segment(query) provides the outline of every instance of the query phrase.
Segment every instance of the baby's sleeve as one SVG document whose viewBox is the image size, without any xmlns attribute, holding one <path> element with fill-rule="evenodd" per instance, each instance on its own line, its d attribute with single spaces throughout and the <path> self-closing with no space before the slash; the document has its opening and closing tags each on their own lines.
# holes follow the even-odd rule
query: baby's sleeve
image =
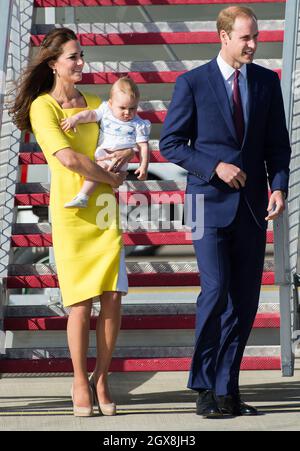
<svg viewBox="0 0 300 451">
<path fill-rule="evenodd" d="M 107 102 L 102 102 L 98 108 L 94 110 L 94 111 L 96 115 L 96 121 L 99 122 L 101 121 L 104 113 L 107 109 Z"/>
<path fill-rule="evenodd" d="M 136 142 L 139 143 L 144 142 L 148 142 L 151 128 L 151 122 L 148 120 L 143 120 L 140 118 L 139 117 L 136 128 Z"/>
</svg>

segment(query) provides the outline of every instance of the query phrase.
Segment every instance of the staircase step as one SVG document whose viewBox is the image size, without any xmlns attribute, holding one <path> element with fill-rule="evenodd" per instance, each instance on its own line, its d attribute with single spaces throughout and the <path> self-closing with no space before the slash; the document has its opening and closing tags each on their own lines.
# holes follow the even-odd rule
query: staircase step
<svg viewBox="0 0 300 451">
<path fill-rule="evenodd" d="M 86 61 L 84 67 L 83 72 L 85 75 L 97 73 L 98 74 L 103 74 L 104 77 L 111 74 L 114 76 L 114 74 L 143 73 L 141 74 L 154 73 L 182 73 L 199 67 L 211 61 L 208 59 L 206 60 L 195 60 L 167 61 L 163 60 L 151 61 L 120 61 L 90 62 Z M 262 59 L 255 59 L 254 62 L 269 69 L 274 70 L 282 69 L 282 59 L 278 58 L 277 59 L 267 58 Z"/>
<path fill-rule="evenodd" d="M 58 27 L 65 26 L 72 29 L 77 34 L 79 41 L 82 46 L 142 45 L 190 44 L 218 44 L 220 41 L 218 34 L 215 30 L 215 21 L 210 21 L 204 22 L 195 21 L 191 22 L 153 22 L 141 23 L 137 22 L 129 23 L 108 23 L 74 24 L 34 25 L 30 43 L 34 46 L 39 46 L 45 37 L 45 34 L 54 26 Z M 284 20 L 262 20 L 257 22 L 260 30 L 259 37 L 259 42 L 283 42 L 284 32 Z"/>
<path fill-rule="evenodd" d="M 127 72 L 95 73 L 84 73 L 82 77 L 82 81 L 77 84 L 82 85 L 101 85 L 112 84 L 117 81 L 120 77 L 125 76 L 129 76 L 135 83 L 140 84 L 154 84 L 171 83 L 175 83 L 178 76 L 182 75 L 185 71 L 179 72 L 153 72 Z M 282 73 L 281 69 L 273 69 L 278 74 L 280 78 Z"/>
<path fill-rule="evenodd" d="M 138 345 L 117 347 L 115 348 L 114 357 L 125 359 L 129 358 L 138 359 L 147 358 L 151 359 L 156 358 L 191 358 L 194 351 L 194 345 L 186 346 L 165 346 L 155 345 L 145 346 L 138 344 Z M 7 348 L 6 356 L 7 360 L 14 359 L 45 359 L 49 358 L 58 359 L 69 359 L 70 355 L 70 352 L 67 346 L 61 347 L 48 346 L 45 348 L 42 344 L 32 348 L 25 347 L 13 348 Z M 280 354 L 280 345 L 264 345 L 262 346 L 246 346 L 244 357 L 258 357 L 263 358 L 278 357 Z M 89 347 L 88 358 L 92 358 L 96 357 L 96 347 Z M 0 359 L 0 366 L 2 362 Z M 43 332 L 45 335 L 47 332 Z"/>
<path fill-rule="evenodd" d="M 116 356 L 121 357 L 133 357 L 127 353 L 131 350 L 135 351 L 134 357 L 158 357 L 156 353 L 152 354 L 154 349 L 161 353 L 159 356 L 170 357 L 179 356 L 191 356 L 195 340 L 195 336 L 194 327 L 174 329 L 141 328 L 135 329 L 127 328 L 120 331 L 117 342 L 117 348 L 121 352 Z M 20 352 L 35 352 L 37 349 L 47 351 L 49 346 L 53 351 L 59 353 L 51 356 L 58 357 L 60 352 L 68 349 L 66 329 L 36 330 L 14 330 L 6 329 L 6 351 L 20 350 Z M 278 327 L 256 327 L 252 329 L 248 342 L 248 346 L 280 346 L 280 335 Z M 94 328 L 90 333 L 89 346 L 93 353 L 96 348 L 96 333 Z M 139 347 L 148 350 L 147 354 L 137 354 Z M 185 354 L 180 354 L 184 348 L 188 348 L 191 353 Z M 23 355 L 22 353 L 22 358 L 28 358 L 29 354 Z"/>
<path fill-rule="evenodd" d="M 182 357 L 170 358 L 113 358 L 110 368 L 110 372 L 138 372 L 175 371 L 189 371 L 191 364 L 191 358 Z M 73 373 L 73 369 L 71 360 L 66 358 L 39 358 L 36 354 L 33 359 L 25 359 L 13 358 L 4 360 L 0 360 L 0 373 L 11 373 L 15 374 L 30 373 L 41 373 L 44 375 L 50 373 Z M 279 346 L 275 355 L 265 356 L 244 356 L 241 365 L 241 370 L 280 370 L 281 366 L 280 351 Z M 87 361 L 88 371 L 93 372 L 95 365 L 95 358 L 89 358 Z"/>
<path fill-rule="evenodd" d="M 141 228 L 134 227 L 134 230 L 130 231 L 125 230 L 123 234 L 123 242 L 125 246 L 146 245 L 191 245 L 192 243 L 190 229 L 183 227 L 177 230 L 174 226 L 174 222 L 170 222 L 167 228 L 158 230 L 154 223 L 149 223 L 149 231 Z M 52 247 L 51 225 L 47 223 L 28 224 L 24 223 L 20 223 L 12 225 L 12 233 L 11 242 L 13 247 Z M 267 244 L 273 244 L 273 230 L 267 230 Z"/>
<path fill-rule="evenodd" d="M 145 191 L 158 191 L 162 192 L 167 191 L 167 192 L 180 191 L 184 191 L 186 187 L 186 181 L 160 180 L 149 180 L 147 181 L 125 181 L 125 182 L 120 189 L 120 191 L 127 189 L 129 191 L 134 191 L 138 192 Z M 47 183 L 30 183 L 24 184 L 16 183 L 16 192 L 21 194 L 24 193 L 49 193 L 49 189 L 50 185 Z"/>
<path fill-rule="evenodd" d="M 130 315 L 131 316 L 122 315 L 121 330 L 156 329 L 195 329 L 195 315 L 179 315 L 152 315 L 140 316 Z M 22 317 L 24 318 L 5 317 L 4 322 L 4 330 L 17 331 L 61 331 L 66 329 L 68 317 L 51 316 L 53 317 Z M 280 328 L 280 314 L 276 313 L 258 313 L 254 323 L 253 328 L 257 329 L 276 328 Z M 97 317 L 92 317 L 90 329 L 95 331 L 96 325 Z"/>
<path fill-rule="evenodd" d="M 195 315 L 166 315 L 126 316 L 122 317 L 122 327 L 118 337 L 116 346 L 117 350 L 116 357 L 191 357 L 195 339 Z M 29 318 L 5 318 L 6 344 L 6 355 L 11 352 L 18 351 L 18 358 L 30 358 L 31 353 L 39 353 L 44 357 L 68 357 L 68 348 L 66 330 L 68 318 L 64 317 Z M 247 345 L 250 348 L 254 346 L 259 348 L 262 353 L 265 346 L 276 346 L 280 345 L 279 326 L 279 314 L 257 314 L 254 326 L 249 337 Z M 90 357 L 95 356 L 95 352 L 97 340 L 95 331 L 97 318 L 93 317 L 91 321 L 90 344 Z M 49 345 L 52 353 L 48 355 Z M 138 348 L 143 348 L 142 354 Z"/>
<path fill-rule="evenodd" d="M 144 299 L 134 304 L 125 302 L 125 299 L 130 298 L 130 293 L 123 299 L 122 312 L 124 317 L 147 317 L 158 316 L 162 317 L 175 316 L 188 316 L 195 315 L 196 309 L 196 301 L 199 290 L 196 290 L 192 301 L 172 302 L 164 298 L 162 292 L 156 303 L 145 303 Z M 10 318 L 10 322 L 14 319 L 21 319 L 21 321 L 27 321 L 28 318 L 32 318 L 35 321 L 41 318 L 45 320 L 48 318 L 63 318 L 67 316 L 69 312 L 69 308 L 64 308 L 62 304 L 48 304 L 46 299 L 44 304 L 36 304 L 28 303 L 28 305 L 20 304 L 9 305 L 4 307 L 4 312 L 5 318 Z M 266 317 L 271 318 L 273 322 L 278 320 L 275 318 L 280 318 L 279 307 L 279 302 L 268 302 L 264 297 L 264 289 L 269 287 L 262 287 L 257 316 L 260 318 Z M 92 316 L 97 316 L 100 311 L 100 303 L 93 303 Z M 26 295 L 21 297 L 26 303 Z M 40 298 L 41 294 L 33 296 Z M 276 291 L 272 290 L 275 296 Z M 153 299 L 155 295 L 153 293 L 152 298 Z"/>
<path fill-rule="evenodd" d="M 19 156 L 19 164 L 28 165 L 38 165 L 43 164 L 41 165 L 47 164 L 46 159 L 42 151 L 37 143 L 30 143 L 28 144 L 21 144 L 21 150 Z M 149 140 L 150 154 L 150 162 L 155 163 L 163 163 L 168 162 L 162 155 L 159 150 L 159 144 L 158 140 Z M 137 155 L 131 161 L 131 163 L 137 163 L 140 161 Z"/>
<path fill-rule="evenodd" d="M 196 262 L 192 261 L 188 262 L 170 262 L 157 261 L 153 262 L 127 262 L 126 266 L 129 280 L 129 286 L 199 286 L 199 276 Z M 55 268 L 54 265 L 37 264 L 35 265 L 17 265 L 13 264 L 9 266 L 9 272 L 7 278 L 7 288 L 54 288 L 59 286 Z M 274 264 L 272 260 L 266 260 L 262 280 L 262 285 L 274 285 Z"/>
<path fill-rule="evenodd" d="M 187 33 L 192 32 L 201 33 L 212 32 L 216 33 L 216 24 L 215 20 L 211 21 L 196 21 L 168 22 L 133 22 L 101 23 L 91 22 L 93 23 L 78 23 L 64 24 L 66 26 L 78 34 L 94 34 L 92 35 L 102 34 L 106 35 L 111 34 L 129 34 L 150 33 L 148 34 L 167 33 L 175 34 L 178 33 Z M 284 30 L 285 20 L 274 20 L 258 20 L 258 27 L 261 33 L 263 31 L 271 32 Z M 46 33 L 55 26 L 59 27 L 63 24 L 36 24 L 32 27 L 33 36 Z"/>
<path fill-rule="evenodd" d="M 41 151 L 35 152 L 22 152 L 21 150 L 19 157 L 19 164 L 27 165 L 38 164 L 43 164 L 41 165 L 47 164 L 46 160 L 43 153 Z M 168 163 L 168 162 L 162 155 L 159 151 L 150 151 L 150 163 Z M 134 156 L 130 163 L 139 163 L 139 159 L 138 156 Z"/>
<path fill-rule="evenodd" d="M 129 205 L 137 205 L 137 201 L 134 193 L 145 196 L 144 197 L 146 204 L 159 204 L 170 204 L 170 198 L 172 195 L 172 203 L 182 204 L 184 200 L 186 183 L 184 182 L 180 182 L 162 180 L 158 181 L 147 181 L 143 182 L 135 181 L 134 182 L 128 181 L 125 182 L 116 194 L 117 198 L 122 200 L 123 204 L 127 203 Z M 15 205 L 31 205 L 35 206 L 42 205 L 49 205 L 49 193 L 50 185 L 46 183 L 28 183 L 24 184 L 16 184 Z M 165 195 L 164 191 L 168 191 L 168 196 Z"/>
<path fill-rule="evenodd" d="M 117 199 L 121 200 L 123 204 L 133 205 L 137 206 L 137 198 L 140 203 L 142 194 L 144 196 L 143 200 L 146 205 L 153 204 L 180 204 L 184 203 L 186 185 L 186 181 L 160 180 L 150 180 L 145 182 L 137 181 L 125 181 L 116 194 Z M 16 183 L 15 205 L 29 205 L 36 206 L 49 205 L 49 201 L 50 185 L 47 183 Z M 138 199 L 135 194 L 139 195 Z"/>
<path fill-rule="evenodd" d="M 82 81 L 78 84 L 112 84 L 122 76 L 126 75 L 131 77 L 136 83 L 141 84 L 149 83 L 153 84 L 160 83 L 174 83 L 177 77 L 187 71 L 206 64 L 209 60 L 205 60 L 187 61 L 168 61 L 134 62 L 104 62 L 106 63 L 95 62 L 85 63 Z M 254 61 L 257 64 L 275 71 L 281 77 L 282 59 L 258 59 Z"/>
<path fill-rule="evenodd" d="M 126 190 L 132 192 L 143 192 L 147 191 L 160 192 L 168 192 L 185 191 L 186 187 L 186 181 L 166 180 L 153 180 L 141 181 L 133 180 L 135 181 L 126 180 L 122 186 L 119 189 L 120 192 L 125 192 Z M 20 183 L 16 183 L 16 192 L 20 194 L 24 194 L 31 193 L 29 194 L 42 193 L 49 193 L 49 189 L 50 187 L 49 183 L 28 183 L 24 184 Z"/>
<path fill-rule="evenodd" d="M 199 5 L 232 4 L 232 0 L 34 0 L 34 5 L 37 7 L 65 7 L 70 6 L 74 7 L 79 6 L 84 7 L 107 6 L 130 6 L 167 5 Z M 235 0 L 234 3 L 238 4 L 261 3 L 285 3 L 286 0 Z"/>
<path fill-rule="evenodd" d="M 217 32 L 199 32 L 157 33 L 131 33 L 133 32 L 114 34 L 81 33 L 78 37 L 79 42 L 81 46 L 97 46 L 144 45 L 171 45 L 180 44 L 184 45 L 201 44 L 219 44 L 219 37 Z M 261 31 L 259 35 L 259 42 L 272 43 L 283 43 L 284 34 L 284 30 L 276 30 L 272 31 Z M 33 46 L 39 46 L 45 38 L 45 35 L 31 35 L 31 42 Z"/>
<path fill-rule="evenodd" d="M 172 73 L 185 72 L 194 69 L 207 63 L 211 60 L 195 60 L 167 61 L 163 60 L 151 61 L 120 61 L 90 62 L 86 61 L 83 70 L 84 74 L 91 74 L 96 73 L 105 75 L 118 73 L 122 74 L 126 74 L 130 72 L 147 74 L 148 73 L 165 73 L 163 72 Z M 262 59 L 256 59 L 253 61 L 257 64 L 272 70 L 282 69 L 282 59 L 280 58 L 275 59 L 269 58 Z"/>
<path fill-rule="evenodd" d="M 122 200 L 123 204 L 127 203 L 129 205 L 137 205 L 137 199 L 134 193 L 144 196 L 145 203 L 149 205 L 149 201 L 152 204 L 170 204 L 170 198 L 173 203 L 181 204 L 184 201 L 186 182 L 179 182 L 163 180 L 158 181 L 147 181 L 143 182 L 135 181 L 126 181 L 116 194 L 117 198 Z M 16 186 L 15 205 L 30 205 L 34 206 L 49 205 L 49 193 L 50 185 L 46 183 L 29 183 L 23 184 L 17 183 Z M 164 195 L 166 190 L 168 192 L 168 196 Z"/>
</svg>

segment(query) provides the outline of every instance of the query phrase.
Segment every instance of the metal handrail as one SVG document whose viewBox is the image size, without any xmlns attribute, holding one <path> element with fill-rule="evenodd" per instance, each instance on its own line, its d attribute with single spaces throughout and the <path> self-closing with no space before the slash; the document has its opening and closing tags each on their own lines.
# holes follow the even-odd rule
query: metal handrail
<svg viewBox="0 0 300 451">
<path fill-rule="evenodd" d="M 22 69 L 26 63 L 28 58 L 30 45 L 30 31 L 32 23 L 33 7 L 33 2 L 30 0 L 8 0 L 4 8 L 1 9 L 0 20 L 0 69 L 3 75 L 1 84 L 0 125 L 0 357 L 4 353 L 5 337 L 3 326 L 4 310 L 7 300 L 7 291 L 5 283 L 9 263 L 12 255 L 11 240 L 12 225 L 15 221 L 16 217 L 16 211 L 14 203 L 15 188 L 18 175 L 18 156 L 20 143 L 21 133 L 12 122 L 8 112 L 8 106 L 6 101 L 6 97 L 12 89 L 12 85 L 20 75 Z"/>
<path fill-rule="evenodd" d="M 298 151 L 297 143 L 293 143 L 292 139 L 292 149 L 291 178 L 289 194 L 288 208 L 274 225 L 275 280 L 279 286 L 281 323 L 280 334 L 282 372 L 283 376 L 293 376 L 295 355 L 293 330 L 296 323 L 295 319 L 297 314 L 294 308 L 296 290 L 293 290 L 293 273 L 295 265 L 294 258 L 298 245 L 295 249 L 295 240 L 292 235 L 295 224 L 295 212 L 299 212 L 299 206 L 294 200 L 300 193 L 300 173 L 293 157 Z M 297 39 L 299 24 L 299 4 L 298 0 L 287 0 L 286 4 L 285 21 L 285 28 L 283 52 L 283 66 L 281 83 L 288 129 L 290 135 L 293 139 L 293 129 L 295 102 L 295 74 L 297 55 Z"/>
<path fill-rule="evenodd" d="M 1 132 L 1 128 L 3 113 L 4 102 L 5 84 L 7 69 L 7 62 L 9 46 L 10 29 L 11 27 L 12 14 L 13 0 L 8 0 L 7 3 L 6 8 L 3 8 L 0 15 L 0 134 Z"/>
</svg>

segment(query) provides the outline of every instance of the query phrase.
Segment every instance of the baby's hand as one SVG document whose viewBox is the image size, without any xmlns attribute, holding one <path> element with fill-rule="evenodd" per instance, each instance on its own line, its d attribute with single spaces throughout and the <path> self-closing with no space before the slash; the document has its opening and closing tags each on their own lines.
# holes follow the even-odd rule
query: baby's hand
<svg viewBox="0 0 300 451">
<path fill-rule="evenodd" d="M 136 176 L 137 174 L 137 179 L 141 181 L 143 181 L 147 179 L 148 172 L 147 168 L 145 168 L 141 166 L 140 167 L 136 169 L 135 174 Z"/>
<path fill-rule="evenodd" d="M 75 133 L 76 131 L 76 126 L 77 122 L 74 118 L 70 117 L 71 118 L 62 119 L 61 122 L 61 127 L 64 132 L 69 131 L 67 130 L 73 129 Z"/>
</svg>

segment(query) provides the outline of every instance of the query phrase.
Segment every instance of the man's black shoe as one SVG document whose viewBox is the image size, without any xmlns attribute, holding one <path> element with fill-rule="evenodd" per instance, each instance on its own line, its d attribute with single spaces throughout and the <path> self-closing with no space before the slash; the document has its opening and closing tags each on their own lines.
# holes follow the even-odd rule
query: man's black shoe
<svg viewBox="0 0 300 451">
<path fill-rule="evenodd" d="M 221 410 L 219 409 L 217 401 L 213 391 L 209 390 L 204 390 L 206 391 L 199 392 L 198 398 L 196 403 L 197 409 L 196 411 L 197 415 L 201 415 L 204 418 L 218 418 L 223 416 Z"/>
<path fill-rule="evenodd" d="M 239 416 L 254 416 L 258 415 L 258 411 L 252 406 L 246 404 L 241 400 L 239 395 L 228 395 L 224 396 L 217 396 L 218 406 L 222 413 L 226 415 Z"/>
</svg>

